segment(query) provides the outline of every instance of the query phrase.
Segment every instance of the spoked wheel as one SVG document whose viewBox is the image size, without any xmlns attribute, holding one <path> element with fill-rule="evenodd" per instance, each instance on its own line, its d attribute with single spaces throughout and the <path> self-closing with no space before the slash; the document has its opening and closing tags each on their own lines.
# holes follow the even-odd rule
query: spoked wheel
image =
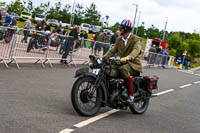
<svg viewBox="0 0 200 133">
<path fill-rule="evenodd" d="M 72 104 L 74 108 L 80 115 L 87 116 L 92 116 L 96 114 L 100 109 L 102 100 L 102 91 L 94 86 L 95 80 L 94 78 L 90 77 L 83 77 L 85 78 L 78 79 L 75 83 L 72 89 L 71 96 L 71 98 Z"/>
<path fill-rule="evenodd" d="M 27 50 L 27 52 L 30 52 L 33 46 L 33 39 L 31 38 L 28 45 Z"/>
<path fill-rule="evenodd" d="M 134 103 L 135 104 L 129 105 L 130 110 L 135 114 L 141 114 L 145 113 L 149 105 L 149 98 L 147 97 L 143 97 L 138 99 L 137 98 L 136 96 Z M 148 92 L 143 92 L 146 93 Z M 145 95 L 147 96 L 147 94 Z"/>
<path fill-rule="evenodd" d="M 10 43 L 12 39 L 12 33 L 10 33 L 7 31 L 4 38 L 5 42 L 6 43 Z"/>
</svg>

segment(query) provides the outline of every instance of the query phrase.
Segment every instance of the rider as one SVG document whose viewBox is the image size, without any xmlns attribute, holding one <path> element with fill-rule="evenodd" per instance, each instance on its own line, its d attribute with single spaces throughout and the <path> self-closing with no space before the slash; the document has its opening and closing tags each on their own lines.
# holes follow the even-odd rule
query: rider
<svg viewBox="0 0 200 133">
<path fill-rule="evenodd" d="M 133 103 L 134 101 L 133 90 L 132 86 L 133 78 L 130 77 L 133 76 L 139 76 L 140 72 L 142 72 L 142 65 L 141 60 L 140 58 L 142 53 L 141 50 L 140 38 L 138 36 L 134 35 L 131 33 L 133 26 L 132 22 L 130 20 L 124 19 L 121 23 L 119 29 L 122 35 L 123 36 L 118 37 L 118 38 L 113 48 L 109 51 L 108 51 L 104 57 L 106 57 L 108 58 L 112 56 L 116 53 L 118 52 L 119 53 L 121 58 L 120 61 L 123 64 L 118 69 L 120 73 L 120 76 L 124 79 L 125 83 L 128 93 L 129 96 L 127 102 L 129 103 Z"/>
</svg>

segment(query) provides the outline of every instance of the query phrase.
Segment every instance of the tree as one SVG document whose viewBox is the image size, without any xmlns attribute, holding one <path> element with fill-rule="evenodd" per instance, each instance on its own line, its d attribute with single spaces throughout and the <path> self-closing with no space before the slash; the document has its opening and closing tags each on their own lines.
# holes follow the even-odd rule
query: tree
<svg viewBox="0 0 200 133">
<path fill-rule="evenodd" d="M 181 39 L 180 33 L 175 33 L 173 34 L 169 37 L 168 38 L 167 43 L 168 41 L 168 46 L 170 50 L 170 51 L 168 52 L 173 53 L 172 50 L 174 51 L 175 48 L 176 50 L 176 54 L 177 56 L 181 56 L 183 51 L 185 50 L 185 49 L 182 44 L 183 44 L 182 41 L 182 37 Z"/>
<path fill-rule="evenodd" d="M 138 28 L 137 31 L 138 29 L 137 35 L 143 38 L 145 38 L 145 36 L 146 32 L 145 34 L 146 30 L 144 26 L 144 22 L 142 22 L 141 26 L 137 27 Z"/>
<path fill-rule="evenodd" d="M 97 4 L 93 3 L 88 7 L 86 7 L 84 19 L 85 18 L 84 22 L 85 21 L 87 23 L 95 25 L 100 25 L 100 21 L 99 23 L 100 17 L 99 18 L 100 13 L 97 11 L 96 6 L 96 5 Z"/>
<path fill-rule="evenodd" d="M 12 1 L 8 6 L 8 12 L 14 12 L 20 15 L 23 10 L 24 12 L 25 8 L 25 7 L 23 3 L 19 0 L 15 0 L 14 2 Z"/>
<path fill-rule="evenodd" d="M 31 0 L 29 0 L 27 4 L 26 10 L 27 8 L 28 12 L 32 12 L 34 9 L 34 8 L 33 4 Z"/>
<path fill-rule="evenodd" d="M 187 40 L 186 41 L 187 45 L 188 43 L 188 51 L 191 55 L 193 57 L 200 57 L 200 40 L 198 40 L 189 39 Z"/>
<path fill-rule="evenodd" d="M 113 27 L 108 28 L 114 32 L 116 32 L 118 29 L 120 25 L 120 23 L 118 22 L 116 23 L 112 26 Z"/>
<path fill-rule="evenodd" d="M 151 38 L 151 39 L 154 38 L 160 38 L 160 33 L 158 28 L 154 27 L 154 25 L 151 26 L 151 27 L 146 30 L 146 37 Z"/>
<path fill-rule="evenodd" d="M 50 19 L 50 18 L 53 19 L 51 18 L 56 19 L 60 21 L 61 21 L 61 17 L 62 19 L 60 12 L 61 14 L 61 2 L 57 2 L 55 5 L 55 9 L 54 7 L 51 7 L 49 11 L 47 11 L 47 18 Z"/>
<path fill-rule="evenodd" d="M 50 2 L 46 2 L 48 3 L 41 3 L 39 7 L 38 5 L 35 9 L 34 7 L 32 14 L 34 18 L 36 14 L 45 14 L 46 15 L 49 10 L 50 6 Z"/>
<path fill-rule="evenodd" d="M 82 5 L 78 4 L 77 3 L 74 13 L 75 11 L 75 16 L 74 20 L 75 24 L 76 24 L 80 25 L 83 21 L 84 17 L 84 12 L 85 14 L 84 7 Z"/>
</svg>

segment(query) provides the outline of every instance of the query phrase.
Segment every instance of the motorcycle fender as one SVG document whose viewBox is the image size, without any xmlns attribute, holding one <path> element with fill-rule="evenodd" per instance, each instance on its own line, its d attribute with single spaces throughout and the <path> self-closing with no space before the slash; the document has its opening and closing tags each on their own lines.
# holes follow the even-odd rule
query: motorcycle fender
<svg viewBox="0 0 200 133">
<path fill-rule="evenodd" d="M 83 73 L 76 76 L 74 76 L 80 78 L 87 77 L 91 77 L 95 79 L 96 79 L 97 76 L 91 72 L 86 72 L 88 73 Z M 101 85 L 103 93 L 103 97 L 104 101 L 102 102 L 107 103 L 107 93 L 106 88 L 104 83 L 101 83 Z"/>
</svg>

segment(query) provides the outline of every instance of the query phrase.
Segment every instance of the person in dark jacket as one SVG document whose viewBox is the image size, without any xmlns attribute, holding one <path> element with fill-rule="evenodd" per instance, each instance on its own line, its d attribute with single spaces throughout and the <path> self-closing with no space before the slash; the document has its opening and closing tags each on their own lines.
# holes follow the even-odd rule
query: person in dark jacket
<svg viewBox="0 0 200 133">
<path fill-rule="evenodd" d="M 2 25 L 2 15 L 1 11 L 2 9 L 0 7 L 0 25 Z"/>
<path fill-rule="evenodd" d="M 110 40 L 111 46 L 113 43 L 114 45 L 117 39 L 120 34 L 120 31 L 118 29 L 115 34 L 111 36 L 111 42 Z"/>
<path fill-rule="evenodd" d="M 61 61 L 60 59 L 60 63 L 67 64 L 68 64 L 66 60 L 70 50 L 70 48 L 73 42 L 74 41 L 78 40 L 80 36 L 79 35 L 80 30 L 79 27 L 75 27 L 77 28 L 72 29 L 70 33 L 69 34 L 68 40 L 66 41 L 65 42 L 65 51 L 63 55 Z"/>
<path fill-rule="evenodd" d="M 86 39 L 88 39 L 88 34 L 85 30 L 83 34 L 83 40 L 84 38 L 83 43 L 83 47 L 86 48 Z"/>
</svg>

